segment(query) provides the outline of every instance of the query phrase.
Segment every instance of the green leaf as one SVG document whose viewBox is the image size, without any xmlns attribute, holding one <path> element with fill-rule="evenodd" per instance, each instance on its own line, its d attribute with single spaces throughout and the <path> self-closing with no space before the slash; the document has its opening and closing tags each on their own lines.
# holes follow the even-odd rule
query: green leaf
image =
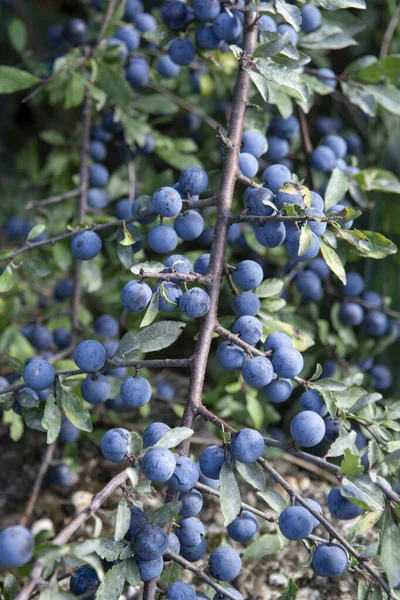
<svg viewBox="0 0 400 600">
<path fill-rule="evenodd" d="M 241 500 L 239 487 L 236 480 L 235 475 L 230 464 L 225 461 L 220 472 L 220 501 L 221 509 L 224 519 L 224 526 L 228 525 L 239 515 L 241 508 Z"/>
<path fill-rule="evenodd" d="M 355 431 L 351 431 L 350 433 L 340 436 L 332 443 L 326 456 L 329 457 L 335 457 L 344 455 L 345 450 L 350 448 L 355 447 L 356 433 Z"/>
<path fill-rule="evenodd" d="M 334 168 L 330 177 L 325 195 L 325 211 L 326 211 L 333 206 L 339 203 L 339 202 L 345 195 L 349 188 L 349 183 L 344 173 L 338 168 Z"/>
<path fill-rule="evenodd" d="M 282 496 L 277 492 L 273 490 L 265 490 L 257 493 L 257 495 L 261 497 L 273 510 L 279 513 L 286 509 L 288 506 L 288 504 L 283 496 Z"/>
<path fill-rule="evenodd" d="M 129 435 L 129 453 L 133 456 L 138 456 L 141 454 L 143 447 L 143 441 L 142 439 L 137 432 L 131 432 Z"/>
<path fill-rule="evenodd" d="M 290 578 L 285 591 L 283 594 L 281 594 L 277 600 L 295 600 L 297 596 L 297 593 L 299 589 L 294 580 Z"/>
<path fill-rule="evenodd" d="M 96 600 L 118 600 L 125 586 L 126 570 L 126 565 L 125 561 L 116 564 L 106 573 L 103 581 L 96 592 Z"/>
<path fill-rule="evenodd" d="M 373 393 L 369 394 L 365 394 L 360 397 L 350 408 L 351 413 L 357 413 L 370 404 L 375 403 L 382 399 L 382 395 L 379 393 Z"/>
<path fill-rule="evenodd" d="M 16 442 L 20 440 L 23 434 L 24 429 L 24 425 L 22 417 L 14 412 L 14 410 L 10 409 L 12 410 L 7 410 L 3 412 L 3 423 L 10 425 L 10 436 L 13 441 Z"/>
<path fill-rule="evenodd" d="M 282 548 L 281 538 L 276 534 L 264 534 L 250 544 L 245 550 L 242 555 L 242 560 L 245 562 L 249 560 L 260 559 L 266 556 L 272 555 Z"/>
<path fill-rule="evenodd" d="M 320 243 L 320 247 L 322 255 L 328 266 L 331 270 L 340 280 L 344 284 L 346 284 L 346 274 L 345 269 L 341 260 L 335 250 L 325 242 L 323 238 L 319 238 Z"/>
<path fill-rule="evenodd" d="M 356 476 L 364 472 L 364 468 L 361 463 L 360 454 L 353 454 L 349 448 L 344 451 L 344 457 L 340 463 L 341 473 L 347 476 Z"/>
<path fill-rule="evenodd" d="M 352 8 L 361 9 L 366 9 L 367 7 L 365 0 L 316 0 L 316 4 L 327 10 L 336 11 L 342 9 Z"/>
<path fill-rule="evenodd" d="M 65 414 L 70 422 L 78 428 L 83 431 L 91 432 L 93 429 L 91 422 L 90 414 L 83 404 L 83 401 L 73 393 L 63 388 L 61 392 L 61 404 Z"/>
<path fill-rule="evenodd" d="M 264 419 L 264 413 L 262 404 L 259 401 L 257 397 L 257 393 L 254 389 L 247 387 L 245 395 L 246 397 L 246 407 L 256 429 L 260 429 L 262 427 Z"/>
<path fill-rule="evenodd" d="M 400 90 L 394 86 L 390 84 L 386 84 L 385 86 L 379 85 L 366 85 L 364 88 L 365 92 L 370 94 L 376 102 L 386 110 L 391 113 L 398 115 L 400 114 Z"/>
<path fill-rule="evenodd" d="M 269 59 L 259 59 L 254 60 L 258 70 L 263 77 L 268 81 L 271 81 L 289 90 L 294 93 L 296 97 L 304 102 L 306 102 L 308 98 L 308 90 L 306 85 L 302 81 L 299 73 L 286 67 L 286 66 L 274 63 Z"/>
<path fill-rule="evenodd" d="M 128 106 L 132 100 L 132 91 L 126 79 L 115 69 L 104 63 L 97 63 L 98 67 L 98 80 L 101 86 L 108 98 L 113 100 L 122 106 Z"/>
<path fill-rule="evenodd" d="M 75 107 L 80 106 L 83 102 L 85 94 L 85 80 L 80 75 L 76 74 L 72 74 L 69 79 L 68 84 L 65 91 L 65 96 L 64 105 L 66 109 L 74 108 Z"/>
<path fill-rule="evenodd" d="M 158 274 L 165 270 L 165 265 L 157 261 L 147 261 L 143 262 L 133 265 L 130 270 L 133 274 L 137 275 L 141 275 L 141 271 L 148 273 L 154 273 Z"/>
<path fill-rule="evenodd" d="M 177 340 L 182 333 L 183 329 L 187 324 L 179 321 L 159 321 L 134 334 L 128 332 L 122 339 L 117 349 L 116 353 L 116 357 L 129 358 L 134 355 L 139 351 L 144 353 L 161 350 L 170 346 Z"/>
<path fill-rule="evenodd" d="M 301 229 L 299 244 L 299 248 L 298 252 L 299 256 L 303 256 L 307 252 L 311 245 L 312 241 L 312 232 L 308 223 L 305 223 Z"/>
<path fill-rule="evenodd" d="M 380 553 L 381 563 L 387 577 L 391 589 L 397 588 L 400 584 L 400 530 L 394 521 L 389 512 L 386 512 L 384 519 L 382 530 L 382 537 Z"/>
<path fill-rule="evenodd" d="M 47 431 L 47 444 L 54 442 L 58 435 L 60 431 L 61 425 L 61 420 L 62 414 L 58 403 L 56 399 L 53 394 L 49 394 L 49 395 L 46 401 L 42 423 L 43 428 Z"/>
<path fill-rule="evenodd" d="M 149 518 L 149 524 L 156 525 L 160 527 L 164 527 L 168 523 L 175 517 L 178 515 L 181 510 L 183 505 L 181 501 L 177 500 L 168 503 L 158 508 Z"/>
<path fill-rule="evenodd" d="M 116 517 L 115 530 L 114 538 L 116 542 L 117 542 L 123 539 L 129 528 L 130 524 L 130 519 L 131 513 L 125 498 L 122 498 L 118 505 Z"/>
<path fill-rule="evenodd" d="M 182 426 L 174 428 L 168 431 L 155 445 L 167 448 L 172 448 L 177 446 L 183 441 L 191 437 L 195 432 L 190 428 Z"/>
<path fill-rule="evenodd" d="M 144 96 L 140 97 L 135 101 L 134 106 L 141 111 L 149 114 L 164 115 L 171 115 L 179 110 L 177 105 L 171 100 L 165 96 L 161 94 L 147 94 Z"/>
<path fill-rule="evenodd" d="M 40 79 L 32 75 L 26 71 L 11 67 L 5 66 L 0 66 L 0 94 L 9 94 L 32 87 L 34 85 L 40 83 Z"/>
<path fill-rule="evenodd" d="M 367 83 L 380 83 L 383 78 L 389 83 L 397 84 L 396 83 L 400 75 L 400 55 L 391 55 L 383 58 L 372 63 L 360 70 L 355 75 L 357 80 Z"/>
<path fill-rule="evenodd" d="M 143 318 L 140 324 L 140 327 L 145 327 L 151 324 L 156 318 L 159 311 L 160 287 L 157 288 L 152 295 L 150 302 L 147 308 Z"/>
<path fill-rule="evenodd" d="M 271 278 L 263 281 L 261 285 L 255 289 L 254 293 L 260 298 L 267 298 L 275 296 L 278 296 L 281 292 L 284 286 L 283 280 L 276 278 Z"/>
<path fill-rule="evenodd" d="M 126 572 L 125 577 L 128 584 L 134 587 L 138 586 L 141 580 L 140 573 L 139 569 L 134 558 L 129 558 L 125 561 L 126 565 Z"/>
<path fill-rule="evenodd" d="M 3 587 L 2 591 L 4 596 L 4 600 L 14 600 L 18 594 L 18 587 L 16 579 L 14 575 L 9 573 L 4 577 Z"/>
<path fill-rule="evenodd" d="M 267 103 L 269 99 L 269 93 L 267 83 L 264 77 L 258 73 L 249 69 L 245 69 L 259 92 L 262 98 Z"/>
<path fill-rule="evenodd" d="M 277 13 L 283 17 L 284 21 L 291 25 L 296 31 L 300 31 L 302 18 L 300 10 L 298 7 L 283 0 L 275 0 L 275 6 Z"/>
<path fill-rule="evenodd" d="M 289 37 L 287 33 L 283 35 L 273 32 L 268 32 L 268 41 L 265 43 L 259 44 L 253 54 L 253 58 L 267 58 L 275 55 L 279 53 L 285 47 L 289 40 Z"/>
<path fill-rule="evenodd" d="M 45 231 L 46 227 L 44 224 L 37 224 L 30 230 L 27 237 L 27 241 L 33 240 L 37 237 L 44 231 Z"/>
<path fill-rule="evenodd" d="M 15 17 L 10 23 L 8 29 L 8 34 L 12 45 L 17 52 L 21 54 L 25 50 L 27 38 L 26 27 L 23 21 Z"/>
<path fill-rule="evenodd" d="M 253 487 L 258 490 L 265 490 L 266 485 L 264 472 L 258 463 L 241 463 L 240 461 L 236 461 L 235 464 L 237 470 L 246 482 L 250 484 Z"/>
<path fill-rule="evenodd" d="M 107 561 L 112 562 L 118 559 L 124 547 L 123 543 L 114 541 L 113 539 L 99 539 L 98 544 L 93 551 L 95 551 L 102 559 Z"/>
<path fill-rule="evenodd" d="M 382 511 L 373 511 L 361 516 L 355 525 L 350 532 L 347 537 L 349 541 L 353 540 L 357 535 L 357 537 L 363 535 L 372 529 L 380 519 L 382 515 Z"/>
<path fill-rule="evenodd" d="M 389 171 L 382 169 L 363 169 L 358 174 L 353 177 L 363 191 L 379 191 L 385 193 L 393 193 L 400 194 L 400 181 L 394 174 Z"/>
<path fill-rule="evenodd" d="M 0 293 L 4 293 L 7 292 L 13 288 L 15 283 L 13 276 L 11 267 L 6 267 L 0 276 Z"/>
</svg>

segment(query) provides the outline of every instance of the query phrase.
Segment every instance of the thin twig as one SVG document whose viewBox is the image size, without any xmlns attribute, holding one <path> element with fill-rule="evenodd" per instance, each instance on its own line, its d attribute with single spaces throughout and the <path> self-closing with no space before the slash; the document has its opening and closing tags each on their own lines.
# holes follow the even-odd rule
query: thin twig
<svg viewBox="0 0 400 600">
<path fill-rule="evenodd" d="M 61 201 L 78 196 L 81 190 L 80 187 L 76 188 L 76 189 L 57 195 L 46 198 L 41 200 L 35 201 L 31 201 L 26 204 L 25 209 L 28 210 L 34 208 L 41 207 L 61 202 Z"/>
<path fill-rule="evenodd" d="M 48 445 L 45 452 L 38 472 L 27 504 L 24 512 L 20 520 L 20 525 L 25 526 L 29 520 L 33 512 L 43 481 L 51 462 L 52 461 L 56 446 L 56 441 Z"/>
<path fill-rule="evenodd" d="M 190 282 L 195 282 L 200 283 L 207 286 L 210 282 L 210 277 L 206 275 L 206 276 L 195 273 L 186 274 L 175 271 L 171 273 L 162 273 L 147 272 L 142 269 L 138 275 L 142 278 L 149 278 L 158 279 L 164 281 L 178 280 Z"/>
<path fill-rule="evenodd" d="M 310 160 L 310 157 L 313 150 L 309 131 L 306 117 L 301 107 L 299 105 L 297 110 L 300 124 L 300 128 L 307 170 L 309 182 L 311 189 L 314 189 L 314 184 L 313 173 Z"/>
<path fill-rule="evenodd" d="M 384 35 L 381 46 L 379 55 L 381 59 L 387 56 L 391 40 L 395 32 L 397 26 L 400 19 L 400 2 L 397 7 L 390 20 Z"/>
</svg>

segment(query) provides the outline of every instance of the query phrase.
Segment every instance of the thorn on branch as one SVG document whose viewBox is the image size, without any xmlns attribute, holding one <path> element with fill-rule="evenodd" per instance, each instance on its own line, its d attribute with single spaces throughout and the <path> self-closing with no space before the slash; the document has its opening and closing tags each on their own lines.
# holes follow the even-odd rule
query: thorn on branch
<svg viewBox="0 0 400 600">
<path fill-rule="evenodd" d="M 233 142 L 226 137 L 223 133 L 220 126 L 218 125 L 216 134 L 217 138 L 227 150 L 234 147 L 235 146 Z"/>
</svg>

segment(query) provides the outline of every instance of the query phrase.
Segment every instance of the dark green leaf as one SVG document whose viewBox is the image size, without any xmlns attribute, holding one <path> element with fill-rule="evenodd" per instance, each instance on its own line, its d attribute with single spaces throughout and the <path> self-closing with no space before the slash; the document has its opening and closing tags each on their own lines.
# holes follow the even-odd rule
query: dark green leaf
<svg viewBox="0 0 400 600">
<path fill-rule="evenodd" d="M 279 596 L 280 597 L 276 600 L 295 600 L 297 596 L 297 593 L 299 589 L 293 579 L 289 579 L 285 592 Z"/>
<path fill-rule="evenodd" d="M 128 584 L 134 587 L 138 586 L 141 580 L 140 576 L 140 572 L 135 560 L 133 558 L 129 558 L 125 561 L 126 563 L 126 572 L 125 577 Z"/>
<path fill-rule="evenodd" d="M 278 296 L 281 292 L 283 288 L 284 284 L 283 280 L 277 278 L 268 279 L 264 280 L 260 286 L 255 290 L 255 294 L 260 298 L 269 298 L 274 296 Z"/>
<path fill-rule="evenodd" d="M 11 267 L 6 267 L 3 271 L 0 276 L 0 293 L 4 293 L 7 292 L 13 288 L 16 282 L 14 280 Z"/>
<path fill-rule="evenodd" d="M 177 500 L 168 503 L 158 508 L 150 517 L 148 523 L 154 525 L 158 525 L 159 527 L 163 527 L 171 520 L 178 515 L 183 506 L 182 502 Z"/>
<path fill-rule="evenodd" d="M 343 264 L 338 255 L 336 251 L 321 238 L 319 238 L 321 251 L 322 255 L 328 266 L 331 270 L 340 280 L 344 284 L 346 284 L 346 273 Z"/>
<path fill-rule="evenodd" d="M 151 300 L 147 308 L 143 318 L 140 324 L 140 327 L 145 327 L 151 324 L 156 318 L 159 311 L 160 287 L 158 287 L 152 295 Z"/>
<path fill-rule="evenodd" d="M 14 600 L 18 594 L 18 587 L 16 579 L 14 575 L 9 573 L 4 577 L 3 588 L 4 600 Z"/>
<path fill-rule="evenodd" d="M 224 519 L 224 525 L 227 526 L 239 515 L 241 508 L 241 500 L 239 487 L 237 483 L 236 478 L 231 466 L 228 462 L 225 461 L 220 472 L 220 501 L 221 509 Z"/>
<path fill-rule="evenodd" d="M 42 421 L 42 425 L 47 432 L 47 444 L 54 442 L 58 435 L 60 431 L 61 423 L 61 411 L 58 403 L 56 399 L 53 394 L 49 394 L 45 404 L 44 415 Z"/>
<path fill-rule="evenodd" d="M 400 530 L 388 511 L 385 515 L 382 530 L 382 537 L 380 553 L 381 563 L 387 577 L 391 589 L 397 588 L 400 584 Z"/>
<path fill-rule="evenodd" d="M 96 592 L 96 600 L 118 600 L 124 588 L 126 575 L 126 565 L 125 560 L 116 564 L 106 573 L 103 581 Z"/>
<path fill-rule="evenodd" d="M 6 66 L 0 66 L 0 94 L 9 94 L 26 89 L 40 82 L 40 79 L 32 75 L 26 71 Z"/>
<path fill-rule="evenodd" d="M 83 431 L 91 432 L 93 428 L 91 422 L 90 414 L 83 404 L 82 400 L 72 392 L 62 388 L 61 399 L 61 405 L 69 421 L 79 429 Z"/>
<path fill-rule="evenodd" d="M 126 79 L 114 68 L 103 63 L 98 63 L 98 79 L 100 84 L 109 99 L 110 98 L 122 106 L 128 106 L 132 100 L 132 91 Z"/>
<path fill-rule="evenodd" d="M 348 181 L 344 173 L 339 169 L 335 168 L 332 172 L 325 195 L 325 211 L 326 211 L 333 206 L 339 203 L 346 193 L 349 187 Z"/>
<path fill-rule="evenodd" d="M 182 333 L 182 331 L 186 324 L 178 321 L 159 321 L 134 334 L 128 332 L 122 339 L 116 351 L 116 356 L 128 359 L 139 351 L 144 353 L 161 350 L 170 346 L 177 340 Z"/>
<path fill-rule="evenodd" d="M 253 487 L 258 490 L 265 490 L 266 483 L 265 482 L 265 476 L 264 472 L 260 466 L 256 463 L 242 463 L 236 460 L 235 465 L 237 470 L 246 482 L 250 484 Z"/>
<path fill-rule="evenodd" d="M 24 22 L 17 18 L 14 18 L 10 23 L 8 28 L 8 32 L 11 43 L 14 48 L 17 52 L 21 54 L 25 50 L 27 37 L 26 28 Z"/>
<path fill-rule="evenodd" d="M 246 549 L 242 555 L 242 560 L 245 562 L 249 560 L 260 559 L 266 556 L 272 555 L 282 548 L 281 539 L 277 534 L 264 534 L 250 544 Z"/>
<path fill-rule="evenodd" d="M 129 528 L 130 524 L 130 519 L 131 513 L 125 498 L 122 498 L 118 505 L 116 517 L 115 530 L 114 538 L 116 542 L 117 542 L 123 539 Z"/>
</svg>

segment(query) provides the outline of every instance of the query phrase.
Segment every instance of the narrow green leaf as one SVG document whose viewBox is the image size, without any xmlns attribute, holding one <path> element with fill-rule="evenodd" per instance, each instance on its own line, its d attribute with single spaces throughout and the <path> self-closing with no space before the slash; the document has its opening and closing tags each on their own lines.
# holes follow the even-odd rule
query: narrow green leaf
<svg viewBox="0 0 400 600">
<path fill-rule="evenodd" d="M 27 38 L 26 27 L 23 21 L 15 17 L 10 23 L 8 28 L 8 32 L 11 44 L 17 52 L 21 54 L 25 50 Z"/>
<path fill-rule="evenodd" d="M 307 251 L 309 249 L 312 242 L 312 232 L 308 223 L 305 223 L 301 229 L 299 244 L 299 248 L 298 252 L 299 256 L 303 256 Z"/>
<path fill-rule="evenodd" d="M 176 501 L 172 501 L 158 508 L 149 518 L 149 524 L 156 525 L 160 527 L 164 527 L 168 523 L 175 517 L 178 515 L 183 505 L 181 501 L 177 500 Z"/>
<path fill-rule="evenodd" d="M 5 66 L 0 66 L 0 94 L 9 94 L 26 89 L 40 82 L 40 79 L 32 75 L 26 71 L 11 67 Z"/>
<path fill-rule="evenodd" d="M 382 537 L 380 555 L 382 566 L 385 572 L 391 589 L 397 588 L 400 584 L 400 530 L 389 513 L 388 511 L 385 515 L 382 530 Z"/>
<path fill-rule="evenodd" d="M 131 513 L 125 498 L 122 498 L 119 503 L 117 510 L 116 518 L 114 539 L 117 542 L 123 539 L 129 528 L 130 522 L 130 517 Z"/>
<path fill-rule="evenodd" d="M 335 250 L 325 242 L 323 238 L 319 238 L 321 252 L 324 259 L 331 270 L 340 280 L 344 284 L 346 284 L 346 273 L 343 264 Z"/>
<path fill-rule="evenodd" d="M 247 547 L 242 555 L 242 559 L 245 563 L 249 560 L 260 559 L 266 556 L 272 555 L 282 548 L 281 541 L 277 534 L 264 534 L 254 541 Z"/>
<path fill-rule="evenodd" d="M 265 490 L 257 493 L 257 495 L 261 497 L 273 510 L 279 513 L 286 509 L 288 506 L 288 504 L 284 497 L 277 492 L 273 490 Z"/>
<path fill-rule="evenodd" d="M 246 482 L 250 484 L 253 487 L 258 490 L 265 490 L 266 485 L 264 472 L 258 464 L 259 463 L 241 463 L 240 461 L 236 461 L 235 464 L 237 470 Z"/>
<path fill-rule="evenodd" d="M 106 573 L 103 581 L 96 592 L 96 600 L 118 600 L 125 586 L 126 570 L 126 565 L 125 561 L 116 564 Z"/>
<path fill-rule="evenodd" d="M 263 281 L 262 284 L 253 292 L 260 298 L 267 298 L 275 296 L 278 296 L 281 292 L 284 286 L 283 280 L 276 278 L 271 278 Z"/>
<path fill-rule="evenodd" d="M 62 389 L 61 398 L 61 405 L 69 421 L 79 429 L 83 431 L 91 432 L 93 429 L 91 422 L 90 414 L 83 404 L 83 401 L 73 393 L 65 389 Z"/>
<path fill-rule="evenodd" d="M 296 599 L 299 588 L 296 584 L 293 579 L 289 579 L 285 592 L 279 596 L 280 597 L 276 600 L 294 600 Z"/>
<path fill-rule="evenodd" d="M 184 426 L 182 427 L 177 427 L 170 430 L 154 445 L 168 448 L 172 448 L 177 446 L 183 441 L 191 437 L 195 432 L 190 428 Z"/>
<path fill-rule="evenodd" d="M 138 586 L 141 580 L 140 576 L 140 572 L 138 567 L 134 558 L 129 558 L 125 561 L 126 563 L 126 573 L 125 577 L 128 584 L 134 587 Z"/>
<path fill-rule="evenodd" d="M 349 183 L 344 173 L 338 168 L 334 168 L 330 177 L 325 195 L 325 211 L 326 211 L 333 206 L 339 203 L 339 202 L 345 195 L 349 188 Z"/>
<path fill-rule="evenodd" d="M 235 475 L 230 464 L 226 461 L 222 467 L 220 474 L 220 501 L 221 509 L 224 519 L 224 525 L 227 526 L 239 515 L 241 508 L 241 500 L 239 487 L 236 480 Z"/>
<path fill-rule="evenodd" d="M 61 425 L 61 420 L 62 414 L 58 403 L 56 399 L 53 394 L 49 394 L 49 395 L 46 401 L 43 419 L 42 420 L 42 425 L 47 432 L 47 444 L 54 442 L 58 435 L 60 431 Z"/>
<path fill-rule="evenodd" d="M 344 455 L 345 450 L 350 448 L 355 447 L 356 433 L 355 431 L 351 431 L 349 434 L 341 435 L 332 443 L 326 456 L 329 457 L 335 457 Z"/>
</svg>

